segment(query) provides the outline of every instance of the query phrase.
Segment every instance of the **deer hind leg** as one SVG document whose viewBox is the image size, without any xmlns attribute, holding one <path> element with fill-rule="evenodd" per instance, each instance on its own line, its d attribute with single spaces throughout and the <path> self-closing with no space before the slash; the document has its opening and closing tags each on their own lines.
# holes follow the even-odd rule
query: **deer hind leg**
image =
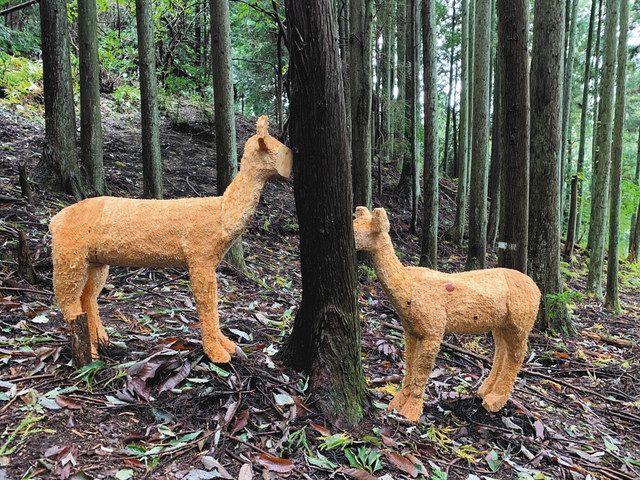
<svg viewBox="0 0 640 480">
<path fill-rule="evenodd" d="M 89 265 L 87 279 L 81 297 L 81 304 L 84 312 L 86 312 L 89 326 L 89 331 L 92 347 L 92 354 L 97 357 L 98 348 L 108 344 L 108 336 L 100 319 L 97 300 L 98 296 L 105 284 L 109 269 L 109 265 Z"/>
<path fill-rule="evenodd" d="M 416 337 L 410 333 L 405 329 L 404 338 L 405 336 L 405 373 L 400 391 L 398 391 L 388 406 L 388 410 L 395 410 L 400 411 L 405 402 L 407 401 L 408 397 L 406 388 L 411 385 L 414 372 L 414 367 L 413 369 L 415 351 Z"/>
<path fill-rule="evenodd" d="M 513 389 L 517 375 L 527 354 L 527 334 L 519 331 L 502 332 L 506 345 L 506 349 L 501 368 L 490 391 L 485 396 L 483 400 L 483 407 L 490 412 L 497 412 L 506 404 Z"/>
<path fill-rule="evenodd" d="M 483 382 L 477 392 L 478 396 L 484 399 L 487 394 L 492 390 L 497 378 L 503 367 L 503 365 L 507 351 L 507 344 L 500 330 L 497 330 L 492 332 L 494 340 L 494 347 L 495 349 L 493 362 L 491 370 L 487 378 Z"/>
<path fill-rule="evenodd" d="M 411 383 L 406 386 L 406 393 L 407 399 L 401 408 L 399 413 L 411 421 L 417 421 L 423 413 L 424 393 L 425 387 L 434 365 L 436 356 L 442 340 L 442 335 L 426 338 L 417 338 L 416 341 L 414 354 L 413 373 Z"/>
<path fill-rule="evenodd" d="M 81 296 L 88 277 L 88 264 L 82 260 L 75 257 L 68 259 L 60 255 L 56 255 L 54 250 L 54 257 L 53 286 L 56 299 L 66 321 L 70 324 L 75 321 L 76 317 L 84 313 L 81 301 Z"/>
<path fill-rule="evenodd" d="M 202 334 L 204 351 L 211 361 L 218 363 L 226 363 L 230 361 L 230 354 L 226 347 L 230 347 L 227 342 L 234 343 L 224 337 L 226 345 L 223 345 L 223 336 L 220 330 L 218 313 L 217 308 L 217 283 L 214 269 L 211 265 L 203 266 L 193 266 L 189 265 L 189 271 L 191 286 L 195 299 L 198 313 L 202 326 Z M 233 346 L 235 352 L 235 343 Z"/>
</svg>

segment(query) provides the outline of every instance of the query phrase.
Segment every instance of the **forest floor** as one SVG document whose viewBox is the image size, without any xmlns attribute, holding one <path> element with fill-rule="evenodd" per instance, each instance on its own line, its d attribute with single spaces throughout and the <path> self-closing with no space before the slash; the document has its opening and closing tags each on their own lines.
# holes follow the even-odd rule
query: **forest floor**
<svg viewBox="0 0 640 480">
<path fill-rule="evenodd" d="M 489 369 L 493 346 L 489 336 L 447 336 L 428 385 L 424 417 L 414 426 L 384 409 L 401 381 L 403 345 L 399 323 L 371 268 L 361 261 L 359 272 L 363 359 L 373 406 L 359 428 L 345 432 L 325 422 L 309 399 L 304 376 L 287 369 L 273 359 L 289 329 L 300 298 L 297 226 L 291 182 L 268 183 L 244 241 L 248 271 L 245 276 L 224 264 L 219 269 L 220 312 L 225 332 L 239 344 L 245 354 L 226 365 L 212 365 L 203 354 L 197 317 L 185 271 L 112 268 L 99 307 L 112 342 L 99 361 L 77 372 L 71 366 L 68 332 L 52 296 L 49 218 L 73 199 L 37 188 L 31 204 L 20 200 L 17 169 L 22 162 L 32 172 L 39 160 L 43 138 L 43 127 L 0 108 L 0 478 L 142 478 L 191 479 L 228 478 L 410 478 L 627 479 L 640 478 L 640 354 L 640 280 L 625 266 L 622 270 L 622 314 L 615 316 L 604 311 L 600 300 L 582 295 L 573 296 L 573 315 L 578 334 L 572 337 L 532 334 L 528 356 L 511 401 L 499 414 L 485 413 L 474 394 Z M 194 109 L 183 109 L 180 120 L 163 118 L 161 135 L 166 198 L 211 195 L 215 192 L 215 152 L 211 127 Z M 105 162 L 108 186 L 114 196 L 138 196 L 142 188 L 136 115 L 111 112 L 105 118 Z M 393 192 L 394 168 L 386 165 L 382 196 L 375 202 L 388 208 L 395 245 L 405 263 L 417 262 L 419 239 L 408 232 L 410 214 Z M 443 238 L 455 214 L 455 184 L 445 179 L 441 181 L 440 270 L 462 271 L 465 253 Z M 38 280 L 30 285 L 18 274 L 15 256 L 18 229 L 26 233 Z M 571 289 L 583 293 L 586 268 L 580 256 L 562 272 Z M 255 132 L 253 122 L 238 117 L 239 145 Z"/>
</svg>

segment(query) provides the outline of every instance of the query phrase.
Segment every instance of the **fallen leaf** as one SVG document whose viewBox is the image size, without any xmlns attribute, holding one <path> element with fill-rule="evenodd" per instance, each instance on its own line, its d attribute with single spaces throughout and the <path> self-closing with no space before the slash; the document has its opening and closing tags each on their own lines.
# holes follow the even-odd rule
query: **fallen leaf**
<svg viewBox="0 0 640 480">
<path fill-rule="evenodd" d="M 377 480 L 377 477 L 369 473 L 364 470 L 355 468 L 344 468 L 340 471 L 346 475 L 352 478 L 359 480 Z"/>
<path fill-rule="evenodd" d="M 292 471 L 295 467 L 294 463 L 290 460 L 277 457 L 264 453 L 260 453 L 256 458 L 257 462 L 262 466 L 268 470 L 280 473 L 288 473 Z"/>
<path fill-rule="evenodd" d="M 82 404 L 81 403 L 70 398 L 60 395 L 55 398 L 55 402 L 61 407 L 76 410 L 78 410 L 82 408 Z"/>
<path fill-rule="evenodd" d="M 330 430 L 323 426 L 313 422 L 310 422 L 309 424 L 311 428 L 315 430 L 317 432 L 322 436 L 327 437 L 331 435 L 331 434 Z"/>
<path fill-rule="evenodd" d="M 179 370 L 168 378 L 159 386 L 158 393 L 170 390 L 174 388 L 188 376 L 191 370 L 191 366 L 190 362 L 186 361 L 182 363 L 182 364 Z"/>
<path fill-rule="evenodd" d="M 243 464 L 239 472 L 238 479 L 239 480 L 252 480 L 253 478 L 253 472 L 251 464 L 247 463 Z"/>
<path fill-rule="evenodd" d="M 409 459 L 398 453 L 394 452 L 385 452 L 385 455 L 390 462 L 397 468 L 402 471 L 406 473 L 412 478 L 418 477 L 418 471 L 415 465 Z"/>
<path fill-rule="evenodd" d="M 231 432 L 231 435 L 235 435 L 237 432 L 241 430 L 247 425 L 250 414 L 249 410 L 247 409 L 243 411 L 237 416 L 236 422 Z"/>
</svg>

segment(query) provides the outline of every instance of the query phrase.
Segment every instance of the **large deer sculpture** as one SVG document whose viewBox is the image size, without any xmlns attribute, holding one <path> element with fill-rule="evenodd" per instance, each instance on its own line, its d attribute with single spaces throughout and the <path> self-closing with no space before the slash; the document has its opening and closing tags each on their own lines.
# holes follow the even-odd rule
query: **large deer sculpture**
<svg viewBox="0 0 640 480">
<path fill-rule="evenodd" d="M 222 196 L 168 200 L 149 200 L 109 197 L 90 198 L 65 208 L 51 219 L 54 294 L 67 322 L 73 323 L 80 314 L 87 313 L 92 356 L 98 357 L 98 346 L 108 343 L 108 337 L 99 316 L 97 298 L 105 283 L 110 265 L 134 267 L 187 267 L 202 329 L 203 346 L 206 354 L 213 362 L 229 362 L 236 345 L 221 332 L 217 308 L 217 286 L 215 270 L 229 248 L 245 229 L 257 206 L 263 188 L 267 181 L 276 177 L 289 177 L 292 167 L 292 151 L 268 133 L 268 118 L 264 116 L 257 121 L 257 133 L 246 142 L 239 172 Z"/>
<path fill-rule="evenodd" d="M 379 279 L 401 320 L 405 337 L 405 374 L 401 389 L 389 404 L 389 410 L 396 410 L 411 421 L 417 421 L 422 414 L 424 390 L 445 333 L 481 333 L 491 331 L 495 341 L 495 353 L 492 369 L 478 390 L 485 409 L 492 412 L 500 410 L 507 402 L 527 351 L 527 340 L 537 315 L 541 295 L 538 288 L 531 278 L 515 270 L 500 268 L 448 274 L 425 268 L 403 266 L 397 258 L 389 233 L 390 226 L 385 210 L 379 207 L 371 213 L 364 207 L 357 207 L 353 224 L 356 248 L 370 253 Z"/>
</svg>

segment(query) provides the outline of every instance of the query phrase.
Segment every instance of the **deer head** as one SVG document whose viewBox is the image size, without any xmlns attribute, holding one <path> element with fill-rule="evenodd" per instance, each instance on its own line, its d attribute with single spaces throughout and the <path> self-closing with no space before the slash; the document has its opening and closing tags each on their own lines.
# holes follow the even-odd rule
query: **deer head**
<svg viewBox="0 0 640 480">
<path fill-rule="evenodd" d="M 248 168 L 255 169 L 262 173 L 268 178 L 279 176 L 285 178 L 289 178 L 292 168 L 293 155 L 291 150 L 286 146 L 270 135 L 268 129 L 269 121 L 267 116 L 261 116 L 256 123 L 256 134 L 249 138 L 245 146 L 244 154 L 241 163 L 241 168 Z"/>
<path fill-rule="evenodd" d="M 356 249 L 371 252 L 375 250 L 386 241 L 386 235 L 390 229 L 389 221 L 386 212 L 383 208 L 375 208 L 372 213 L 365 207 L 359 205 L 356 209 L 353 225 Z"/>
</svg>

